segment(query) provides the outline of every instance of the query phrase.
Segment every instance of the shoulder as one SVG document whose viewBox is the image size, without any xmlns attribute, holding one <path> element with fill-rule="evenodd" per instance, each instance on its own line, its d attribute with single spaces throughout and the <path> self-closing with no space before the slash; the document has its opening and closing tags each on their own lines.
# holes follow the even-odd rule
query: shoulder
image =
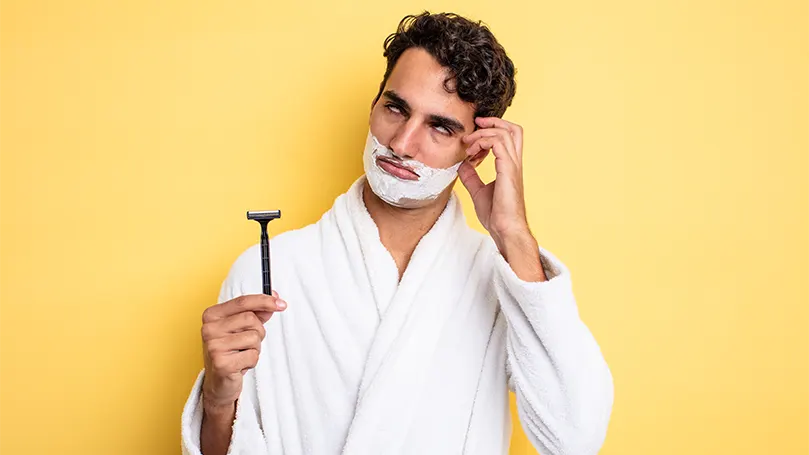
<svg viewBox="0 0 809 455">
<path fill-rule="evenodd" d="M 447 251 L 451 251 L 460 258 L 464 262 L 469 262 L 476 274 L 483 274 L 481 277 L 491 274 L 494 267 L 496 255 L 499 253 L 491 237 L 486 233 L 474 229 L 468 226 L 464 226 L 463 228 L 456 231 L 451 246 Z"/>
<path fill-rule="evenodd" d="M 476 261 L 487 260 L 491 260 L 491 256 L 498 250 L 493 240 L 490 235 L 478 231 L 470 227 L 466 226 L 463 230 L 462 234 L 459 236 L 465 244 L 464 247 L 475 251 Z"/>
<path fill-rule="evenodd" d="M 510 268 L 500 252 L 494 241 L 489 235 L 485 235 L 475 231 L 475 235 L 469 236 L 477 247 L 475 262 L 480 269 L 491 275 L 498 272 L 511 272 Z M 556 256 L 544 247 L 538 246 L 541 264 L 549 280 L 558 276 L 569 275 L 569 271 L 566 265 Z"/>
</svg>

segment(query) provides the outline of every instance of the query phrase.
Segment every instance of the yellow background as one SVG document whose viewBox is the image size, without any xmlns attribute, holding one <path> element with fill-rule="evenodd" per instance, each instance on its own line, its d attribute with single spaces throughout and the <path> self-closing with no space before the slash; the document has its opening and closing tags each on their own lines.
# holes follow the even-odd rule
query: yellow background
<svg viewBox="0 0 809 455">
<path fill-rule="evenodd" d="M 656 2 L 641 0 L 562 2 L 339 2 L 61 1 L 3 1 L 1 13 L 1 169 L 0 450 L 3 454 L 178 454 L 179 415 L 201 361 L 199 330 L 201 310 L 214 303 L 220 284 L 236 255 L 258 240 L 258 225 L 244 219 L 245 209 L 283 209 L 283 219 L 270 225 L 275 234 L 314 222 L 360 173 L 369 106 L 383 72 L 382 41 L 406 13 L 449 10 L 487 21 L 518 66 L 518 96 L 505 118 L 525 126 L 525 172 L 530 221 L 539 241 L 570 265 L 582 316 L 598 339 L 615 377 L 616 400 L 604 454 L 806 454 L 809 450 L 809 294 L 808 110 L 809 44 L 805 1 Z M 511 454 L 534 453 L 517 425 Z M 467 217 L 477 223 L 464 195 Z"/>
</svg>

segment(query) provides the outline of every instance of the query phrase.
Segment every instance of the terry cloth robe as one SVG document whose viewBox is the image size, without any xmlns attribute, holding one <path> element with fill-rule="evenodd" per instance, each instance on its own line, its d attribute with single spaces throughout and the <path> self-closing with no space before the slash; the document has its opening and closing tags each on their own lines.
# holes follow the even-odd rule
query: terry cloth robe
<svg viewBox="0 0 809 455">
<path fill-rule="evenodd" d="M 455 194 L 437 221 L 417 246 L 401 280 L 393 258 L 381 243 L 378 230 L 362 201 L 363 176 L 315 224 L 276 236 L 272 242 L 272 283 L 289 308 L 268 320 L 257 366 L 246 373 L 237 406 L 229 454 L 269 455 L 507 454 L 512 430 L 507 391 L 515 391 L 520 421 L 531 442 L 543 455 L 595 455 L 604 441 L 613 400 L 612 376 L 595 340 L 579 316 L 567 267 L 544 248 L 539 248 L 548 282 L 520 281 L 489 237 L 469 228 Z M 237 259 L 221 288 L 220 303 L 241 295 L 262 293 L 260 248 L 254 245 Z M 202 371 L 194 385 L 182 415 L 182 453 L 200 455 Z"/>
</svg>

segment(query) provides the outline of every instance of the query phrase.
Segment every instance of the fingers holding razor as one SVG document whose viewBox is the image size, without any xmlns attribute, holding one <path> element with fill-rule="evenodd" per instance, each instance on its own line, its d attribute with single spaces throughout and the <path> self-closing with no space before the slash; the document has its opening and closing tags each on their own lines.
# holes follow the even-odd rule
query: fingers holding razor
<svg viewBox="0 0 809 455">
<path fill-rule="evenodd" d="M 224 303 L 212 306 L 205 310 L 203 314 L 203 324 L 211 322 L 215 322 L 246 311 L 250 311 L 267 316 L 266 322 L 271 314 L 277 311 L 282 311 L 286 308 L 286 304 L 274 290 L 272 296 L 262 294 L 254 295 L 244 295 L 233 299 Z"/>
<path fill-rule="evenodd" d="M 201 330 L 205 368 L 205 374 L 203 382 L 203 394 L 205 406 L 228 406 L 234 403 L 241 392 L 243 376 L 249 369 L 256 366 L 266 332 L 264 325 L 274 313 L 285 310 L 287 305 L 274 291 L 272 297 L 263 294 L 242 296 L 206 309 L 203 314 L 203 322 Z"/>
</svg>

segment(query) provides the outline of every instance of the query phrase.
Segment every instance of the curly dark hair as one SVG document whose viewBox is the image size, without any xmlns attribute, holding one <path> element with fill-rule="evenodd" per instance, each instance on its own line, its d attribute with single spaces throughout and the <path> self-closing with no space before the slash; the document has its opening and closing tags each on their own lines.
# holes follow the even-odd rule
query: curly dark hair
<svg viewBox="0 0 809 455">
<path fill-rule="evenodd" d="M 396 63 L 405 50 L 414 47 L 423 48 L 443 66 L 448 68 L 450 75 L 444 82 L 445 89 L 450 93 L 455 92 L 463 101 L 475 104 L 475 117 L 502 117 L 506 110 L 510 106 L 516 89 L 514 64 L 489 29 L 481 21 L 475 22 L 453 13 L 441 13 L 433 14 L 426 11 L 418 15 L 408 15 L 401 20 L 396 31 L 385 39 L 383 56 L 387 58 L 387 68 L 374 103 L 378 100 Z"/>
</svg>

